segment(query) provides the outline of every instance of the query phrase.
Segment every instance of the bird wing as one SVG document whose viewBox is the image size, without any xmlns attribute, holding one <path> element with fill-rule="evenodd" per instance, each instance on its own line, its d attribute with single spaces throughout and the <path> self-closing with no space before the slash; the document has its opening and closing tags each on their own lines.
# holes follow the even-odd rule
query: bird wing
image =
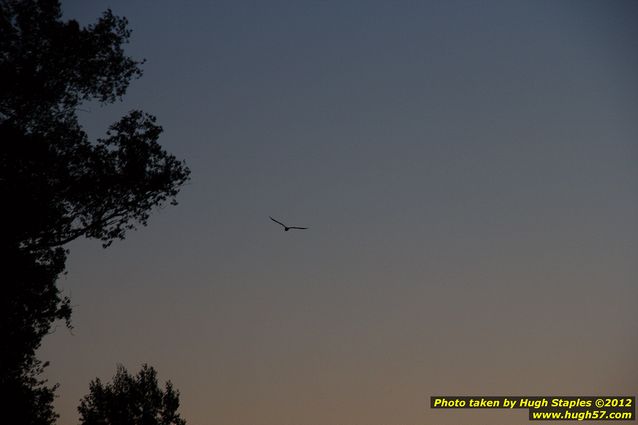
<svg viewBox="0 0 638 425">
<path fill-rule="evenodd" d="M 270 219 L 275 222 L 279 224 L 284 227 L 287 227 L 284 224 L 270 216 L 269 217 Z"/>
<path fill-rule="evenodd" d="M 309 228 L 306 227 L 302 227 L 290 226 L 289 229 L 297 229 L 304 230 Z"/>
</svg>

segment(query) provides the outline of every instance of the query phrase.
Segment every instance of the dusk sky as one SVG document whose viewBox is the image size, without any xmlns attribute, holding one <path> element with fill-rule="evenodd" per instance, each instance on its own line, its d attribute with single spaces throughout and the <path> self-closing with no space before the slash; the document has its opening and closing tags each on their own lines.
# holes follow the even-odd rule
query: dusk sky
<svg viewBox="0 0 638 425">
<path fill-rule="evenodd" d="M 127 18 L 133 31 L 127 54 L 145 60 L 143 77 L 133 82 L 123 102 L 107 106 L 85 105 L 79 115 L 91 139 L 102 137 L 110 124 L 134 107 L 156 115 L 164 130 L 159 143 L 189 165 L 193 177 L 178 196 L 179 205 L 156 210 L 146 226 L 104 250 L 98 241 L 80 240 L 69 245 L 68 273 L 57 282 L 74 305 L 72 334 L 62 324 L 45 339 L 38 357 L 51 362 L 46 377 L 60 384 L 56 403 L 61 425 L 78 423 L 77 407 L 93 379 L 111 380 L 120 362 L 134 374 L 147 362 L 180 391 L 181 415 L 191 425 L 437 425 L 527 423 L 527 410 L 430 410 L 429 399 L 434 395 L 637 395 L 638 384 L 638 1 L 613 1 L 78 1 L 63 1 L 64 18 L 92 24 L 107 7 Z M 285 232 L 269 216 L 309 230 Z"/>
</svg>

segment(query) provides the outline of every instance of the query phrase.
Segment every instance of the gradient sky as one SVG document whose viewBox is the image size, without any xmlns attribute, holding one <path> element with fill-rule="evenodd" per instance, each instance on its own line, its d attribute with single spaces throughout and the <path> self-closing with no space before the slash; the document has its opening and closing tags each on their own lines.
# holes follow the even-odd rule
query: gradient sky
<svg viewBox="0 0 638 425">
<path fill-rule="evenodd" d="M 108 7 L 129 19 L 133 34 L 127 53 L 146 60 L 144 77 L 133 83 L 123 103 L 79 113 L 93 139 L 129 109 L 139 108 L 156 115 L 165 130 L 160 143 L 191 166 L 192 180 L 179 195 L 180 206 L 158 210 L 146 226 L 104 251 L 97 240 L 72 242 L 68 272 L 58 283 L 74 304 L 72 334 L 61 325 L 44 342 L 39 358 L 52 361 L 46 376 L 61 384 L 56 402 L 61 425 L 77 424 L 77 406 L 93 378 L 111 379 L 119 362 L 135 373 L 146 361 L 181 391 L 182 415 L 191 425 L 436 425 L 527 423 L 527 411 L 441 411 L 428 408 L 431 395 L 585 395 L 638 394 L 638 1 L 252 1 L 78 1 L 63 1 L 64 16 L 89 25 Z M 270 215 L 311 230 L 285 233 L 268 219 Z"/>
</svg>

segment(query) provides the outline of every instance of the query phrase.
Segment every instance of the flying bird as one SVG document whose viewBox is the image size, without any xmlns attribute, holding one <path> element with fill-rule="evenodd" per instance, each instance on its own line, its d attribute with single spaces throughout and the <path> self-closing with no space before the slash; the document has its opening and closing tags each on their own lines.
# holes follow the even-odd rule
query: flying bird
<svg viewBox="0 0 638 425">
<path fill-rule="evenodd" d="M 279 221 L 270 216 L 269 217 L 270 219 L 275 222 L 284 227 L 284 231 L 288 231 L 291 229 L 297 229 L 302 230 L 309 229 L 306 227 L 288 226 L 287 226 Z"/>
</svg>

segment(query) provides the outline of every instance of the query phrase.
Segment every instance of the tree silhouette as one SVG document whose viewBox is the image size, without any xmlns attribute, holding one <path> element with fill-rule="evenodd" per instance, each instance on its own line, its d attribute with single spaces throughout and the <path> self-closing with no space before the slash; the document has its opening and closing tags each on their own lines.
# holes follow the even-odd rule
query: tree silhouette
<svg viewBox="0 0 638 425">
<path fill-rule="evenodd" d="M 160 388 L 154 368 L 144 364 L 137 376 L 132 376 L 122 365 L 118 365 L 116 374 L 111 383 L 104 385 L 98 378 L 90 383 L 90 393 L 82 399 L 78 410 L 80 414 L 80 424 L 87 425 L 109 424 L 114 425 L 185 425 L 186 423 L 177 412 L 179 405 L 179 392 L 174 389 L 170 381 L 166 382 L 164 391 Z"/>
<path fill-rule="evenodd" d="M 2 295 L 0 299 L 0 334 L 2 338 L 0 354 L 0 393 L 8 395 L 0 401 L 3 418 L 14 418 L 12 423 L 35 424 L 52 424 L 56 418 L 51 407 L 55 386 L 49 387 L 38 377 L 46 364 L 35 359 L 35 352 L 55 320 L 65 320 L 70 327 L 71 303 L 56 286 L 57 279 L 64 271 L 68 252 L 63 245 L 81 236 L 98 239 L 107 247 L 114 239 L 123 239 L 127 231 L 145 225 L 153 208 L 168 202 L 173 203 L 181 185 L 189 178 L 189 168 L 161 148 L 157 141 L 162 129 L 153 117 L 135 109 L 111 126 L 105 137 L 92 142 L 78 122 L 77 110 L 85 100 L 110 104 L 124 96 L 131 79 L 141 77 L 141 62 L 124 55 L 123 47 L 130 37 L 127 20 L 107 11 L 92 25 L 83 28 L 74 20 L 62 22 L 59 0 L 0 0 L 0 201 L 0 256 L 2 263 Z"/>
</svg>

